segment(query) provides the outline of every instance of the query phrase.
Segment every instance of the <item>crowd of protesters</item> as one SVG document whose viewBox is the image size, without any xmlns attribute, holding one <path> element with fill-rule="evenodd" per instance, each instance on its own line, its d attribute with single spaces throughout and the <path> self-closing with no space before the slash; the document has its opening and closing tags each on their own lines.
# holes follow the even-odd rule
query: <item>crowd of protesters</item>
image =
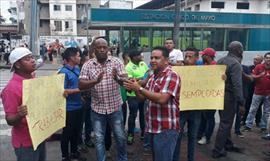
<svg viewBox="0 0 270 161">
<path fill-rule="evenodd" d="M 188 140 L 187 145 L 187 155 L 188 161 L 195 161 L 195 144 L 204 145 L 214 141 L 214 147 L 212 153 L 212 158 L 218 158 L 226 156 L 228 152 L 242 153 L 243 149 L 235 145 L 231 139 L 231 131 L 235 116 L 235 134 L 240 137 L 244 137 L 243 131 L 247 132 L 251 131 L 255 117 L 257 126 L 261 127 L 262 139 L 270 140 L 269 96 L 270 92 L 270 52 L 262 56 L 257 54 L 254 58 L 254 64 L 250 66 L 241 65 L 243 57 L 243 45 L 237 41 L 231 42 L 228 46 L 228 54 L 224 57 L 215 61 L 216 51 L 209 47 L 200 52 L 194 47 L 189 47 L 183 51 L 175 49 L 174 42 L 171 38 L 166 39 L 164 46 L 154 47 L 151 51 L 150 63 L 148 66 L 143 60 L 141 51 L 136 49 L 128 50 L 122 54 L 123 60 L 111 55 L 110 49 L 107 41 L 102 38 L 96 38 L 89 48 L 85 45 L 83 51 L 75 46 L 67 48 L 61 53 L 62 44 L 57 40 L 47 48 L 43 43 L 40 51 L 43 59 L 48 52 L 49 61 L 52 61 L 54 52 L 61 55 L 63 59 L 63 67 L 57 72 L 65 74 L 64 93 L 66 100 L 66 126 L 62 129 L 61 144 L 62 161 L 78 160 L 83 161 L 88 159 L 82 157 L 81 153 L 88 152 L 88 148 L 96 148 L 97 161 L 105 161 L 110 152 L 112 132 L 115 140 L 117 153 L 116 161 L 128 161 L 127 146 L 132 146 L 135 141 L 134 136 L 136 129 L 135 121 L 139 112 L 140 139 L 144 141 L 142 147 L 145 153 L 151 154 L 154 161 L 179 161 L 181 153 L 180 149 L 183 134 L 187 131 Z M 41 143 L 34 152 L 26 120 L 27 106 L 22 104 L 22 81 L 26 79 L 33 79 L 33 73 L 36 69 L 36 64 L 31 51 L 24 47 L 13 49 L 9 57 L 11 68 L 14 73 L 12 78 L 0 94 L 2 99 L 8 125 L 12 126 L 12 143 L 18 161 L 46 161 L 46 151 L 45 142 Z M 219 111 L 220 121 L 215 140 L 212 136 L 215 126 L 215 116 L 216 110 L 201 110 L 179 111 L 179 101 L 181 86 L 181 76 L 172 70 L 172 66 L 217 65 L 226 65 L 226 71 L 221 77 L 225 82 L 224 110 Z"/>
</svg>

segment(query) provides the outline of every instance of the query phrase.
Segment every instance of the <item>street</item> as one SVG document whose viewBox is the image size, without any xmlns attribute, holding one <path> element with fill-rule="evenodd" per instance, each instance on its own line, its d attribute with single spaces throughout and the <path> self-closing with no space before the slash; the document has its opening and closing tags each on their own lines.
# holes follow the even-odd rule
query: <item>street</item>
<svg viewBox="0 0 270 161">
<path fill-rule="evenodd" d="M 244 133 L 245 138 L 240 138 L 233 134 L 234 130 L 232 130 L 232 137 L 234 142 L 239 146 L 245 148 L 244 154 L 234 153 L 228 153 L 227 157 L 222 158 L 216 160 L 221 161 L 270 161 L 270 158 L 268 158 L 261 152 L 265 151 L 269 151 L 270 147 L 270 141 L 265 141 L 260 138 L 261 134 L 260 133 L 259 128 L 254 128 L 253 132 L 248 132 Z M 0 101 L 0 161 L 16 161 L 15 155 L 13 149 L 11 145 L 11 127 L 6 124 L 3 108 L 1 100 Z M 139 134 L 136 134 L 135 143 L 131 146 L 127 146 L 128 156 L 129 160 L 134 161 L 150 161 L 152 160 L 151 156 L 143 154 L 142 142 L 139 138 Z M 211 158 L 211 152 L 215 138 L 215 133 L 212 138 L 211 143 L 207 145 L 197 146 L 196 157 L 196 161 L 215 161 L 215 159 Z M 60 143 L 59 141 L 52 141 L 47 143 L 47 161 L 61 161 Z M 60 66 L 58 65 L 46 64 L 39 70 L 37 70 L 37 77 L 49 75 L 55 73 Z M 0 69 L 0 90 L 2 90 L 12 75 L 8 69 Z M 187 133 L 183 138 L 181 149 L 181 160 L 186 160 L 187 148 Z M 96 160 L 95 155 L 95 148 L 89 148 L 89 152 L 83 155 L 90 161 Z M 112 158 L 108 160 L 114 161 L 116 156 L 116 147 L 113 139 L 113 145 L 111 149 Z M 217 123 L 215 131 L 219 128 Z M 218 121 L 218 119 L 215 120 Z"/>
</svg>

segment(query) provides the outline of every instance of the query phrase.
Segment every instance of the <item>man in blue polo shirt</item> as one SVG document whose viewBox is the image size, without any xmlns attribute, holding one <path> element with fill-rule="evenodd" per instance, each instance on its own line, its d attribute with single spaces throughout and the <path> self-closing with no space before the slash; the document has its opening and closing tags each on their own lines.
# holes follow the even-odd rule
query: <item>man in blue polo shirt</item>
<svg viewBox="0 0 270 161">
<path fill-rule="evenodd" d="M 66 62 L 59 72 L 65 74 L 65 79 L 64 86 L 65 90 L 64 94 L 66 98 L 66 111 L 67 109 L 66 118 L 66 125 L 63 129 L 63 131 L 61 141 L 62 161 L 69 161 L 72 159 L 86 160 L 85 158 L 81 158 L 79 153 L 77 150 L 78 143 L 77 142 L 79 135 L 81 124 L 83 111 L 82 106 L 80 90 L 79 90 L 78 86 L 80 70 L 78 66 L 80 62 L 80 56 L 79 52 L 76 48 L 72 47 L 70 47 L 65 50 L 63 54 L 63 58 Z M 69 147 L 70 145 L 70 149 L 69 151 Z"/>
</svg>

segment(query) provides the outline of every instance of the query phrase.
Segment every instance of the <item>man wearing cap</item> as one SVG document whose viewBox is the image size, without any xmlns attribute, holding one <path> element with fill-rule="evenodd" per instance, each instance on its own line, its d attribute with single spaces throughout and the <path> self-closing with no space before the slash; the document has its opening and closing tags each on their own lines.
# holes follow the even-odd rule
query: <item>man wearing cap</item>
<svg viewBox="0 0 270 161">
<path fill-rule="evenodd" d="M 198 142 L 198 144 L 202 145 L 204 144 L 208 144 L 210 141 L 211 136 L 212 136 L 215 125 L 215 117 L 214 117 L 216 110 L 203 110 L 201 114 L 201 120 L 198 132 L 198 134 L 197 138 L 201 138 L 200 139 Z M 202 56 L 202 58 L 204 65 L 215 65 L 216 63 L 216 61 L 214 60 L 216 53 L 216 51 L 212 48 L 206 48 L 200 53 Z"/>
<path fill-rule="evenodd" d="M 11 79 L 3 90 L 1 96 L 3 103 L 5 114 L 6 120 L 8 125 L 12 126 L 12 144 L 15 150 L 15 152 L 18 161 L 44 161 L 46 157 L 45 142 L 41 143 L 35 151 L 33 150 L 32 143 L 30 136 L 26 119 L 27 111 L 27 106 L 22 105 L 22 90 L 23 80 L 32 79 L 32 72 L 34 72 L 36 68 L 35 60 L 32 55 L 32 53 L 29 49 L 22 47 L 14 49 L 11 53 L 9 58 L 12 65 L 11 67 L 11 71 L 14 71 L 13 77 Z"/>
<path fill-rule="evenodd" d="M 216 51 L 212 48 L 205 48 L 200 54 L 202 55 L 203 63 L 206 65 L 216 65 L 217 62 L 214 60 L 216 53 Z"/>
<path fill-rule="evenodd" d="M 136 95 L 134 91 L 130 91 L 128 92 L 127 92 L 129 108 L 130 114 L 129 112 L 128 125 L 128 137 L 127 142 L 129 145 L 133 144 L 134 138 L 135 121 L 137 116 L 138 111 L 139 109 L 139 116 L 141 132 L 141 139 L 143 139 L 144 135 L 145 122 L 144 119 L 144 101 L 139 101 L 136 97 Z M 142 61 L 142 56 L 140 51 L 136 50 L 131 50 L 129 53 L 130 60 L 128 64 L 127 64 L 125 68 L 128 74 L 129 79 L 130 78 L 134 78 L 141 81 L 146 71 L 147 73 L 148 67 L 145 62 Z"/>
<path fill-rule="evenodd" d="M 179 66 L 183 65 L 183 59 L 184 61 L 183 54 L 181 51 L 182 50 L 175 49 L 175 45 L 173 39 L 171 38 L 167 38 L 165 41 L 165 43 L 164 47 L 168 49 L 166 50 L 169 50 L 169 61 L 170 65 L 175 66 Z"/>
</svg>

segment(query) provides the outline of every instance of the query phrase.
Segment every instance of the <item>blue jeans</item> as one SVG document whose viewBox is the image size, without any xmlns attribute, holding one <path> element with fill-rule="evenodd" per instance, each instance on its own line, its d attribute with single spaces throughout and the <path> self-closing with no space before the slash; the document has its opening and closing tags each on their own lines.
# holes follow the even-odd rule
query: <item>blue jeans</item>
<svg viewBox="0 0 270 161">
<path fill-rule="evenodd" d="M 179 161 L 180 156 L 181 142 L 182 137 L 184 130 L 185 123 L 187 122 L 188 132 L 188 153 L 187 158 L 188 156 L 188 161 L 194 161 L 195 148 L 197 137 L 198 130 L 200 123 L 201 115 L 201 111 L 181 111 L 180 114 L 180 123 L 181 131 L 179 137 L 177 141 L 176 147 L 174 152 L 173 161 Z"/>
<path fill-rule="evenodd" d="M 137 115 L 139 109 L 139 119 L 141 131 L 143 133 L 145 128 L 145 124 L 144 111 L 144 102 L 145 101 L 141 102 L 134 96 L 135 97 L 128 97 L 129 112 L 128 125 L 128 134 L 134 134 L 135 122 Z"/>
<path fill-rule="evenodd" d="M 176 130 L 165 130 L 162 132 L 157 134 L 149 133 L 147 134 L 150 136 L 153 148 L 152 150 L 153 152 L 153 161 L 172 161 L 173 159 L 173 155 L 176 144 L 179 134 Z"/>
<path fill-rule="evenodd" d="M 121 110 L 117 111 L 110 114 L 100 114 L 93 111 L 91 113 L 91 117 L 93 129 L 94 133 L 96 150 L 97 156 L 97 160 L 100 161 L 104 161 L 106 160 L 105 149 L 104 136 L 105 138 L 106 125 L 109 124 L 113 132 L 116 143 L 118 153 L 117 156 L 117 161 L 127 161 L 126 140 L 123 123 L 123 115 Z"/>
<path fill-rule="evenodd" d="M 215 114 L 216 110 L 205 110 L 201 112 L 201 120 L 198 132 L 198 138 L 200 138 L 204 136 L 205 136 L 208 141 L 210 141 L 211 137 L 212 136 L 215 125 Z"/>
<path fill-rule="evenodd" d="M 252 100 L 251 106 L 249 112 L 249 113 L 246 120 L 246 126 L 250 128 L 252 127 L 254 119 L 261 102 L 263 102 L 263 114 L 261 118 L 260 127 L 262 128 L 266 128 L 267 126 L 267 121 L 269 116 L 270 108 L 269 96 L 258 95 L 254 94 Z"/>
<path fill-rule="evenodd" d="M 35 152 L 32 147 L 25 147 L 15 148 L 15 153 L 17 157 L 17 161 L 45 161 L 46 159 L 46 149 L 45 142 L 41 143 L 37 148 Z M 2 157 L 4 157 L 3 155 Z"/>
</svg>

